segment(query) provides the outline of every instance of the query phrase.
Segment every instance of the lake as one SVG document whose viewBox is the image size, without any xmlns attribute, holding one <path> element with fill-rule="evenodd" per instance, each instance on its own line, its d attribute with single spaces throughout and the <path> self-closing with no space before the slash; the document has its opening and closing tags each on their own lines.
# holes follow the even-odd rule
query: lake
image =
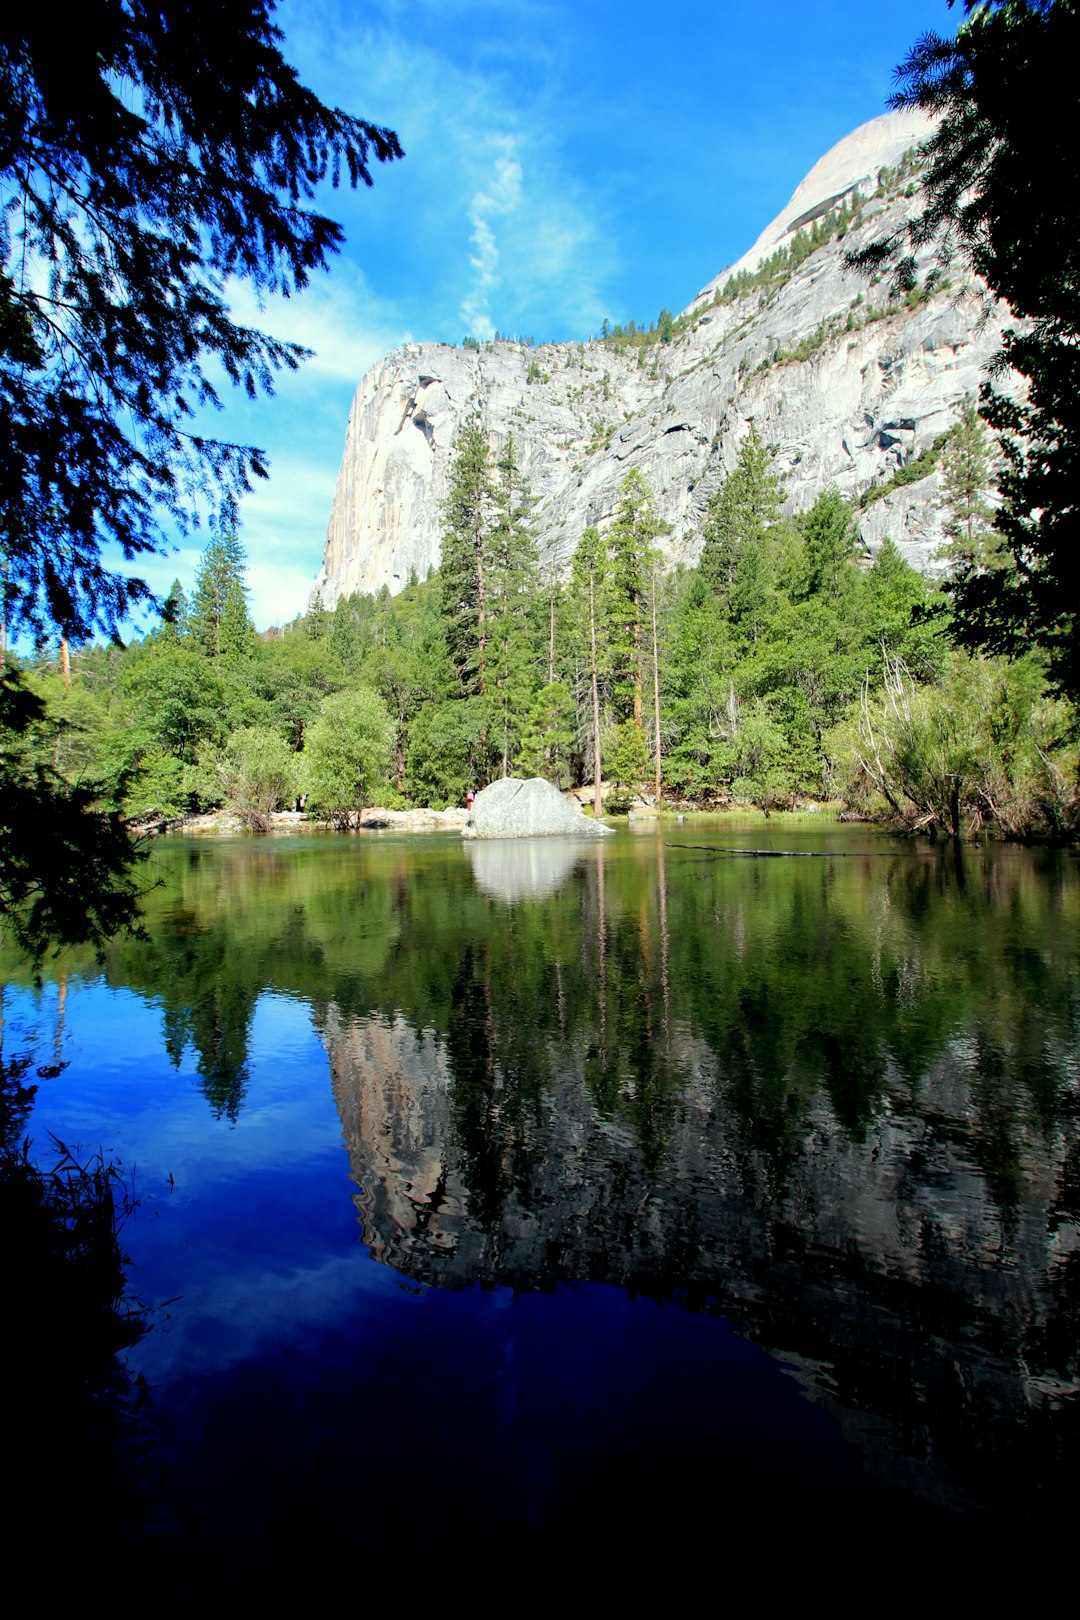
<svg viewBox="0 0 1080 1620">
<path fill-rule="evenodd" d="M 1075 1499 L 1080 1377 L 1080 867 L 1071 853 L 914 845 L 859 827 L 685 822 L 590 842 L 487 844 L 385 834 L 163 843 L 153 853 L 147 941 L 114 943 L 103 967 L 72 957 L 50 965 L 40 988 L 7 963 L 4 1046 L 65 1067 L 41 1083 L 27 1130 L 121 1158 L 141 1204 L 124 1231 L 133 1291 L 151 1311 L 152 1329 L 129 1357 L 148 1385 L 147 1419 L 168 1508 L 191 1548 L 189 1579 L 225 1569 L 238 1591 L 357 1555 L 482 1552 L 517 1567 L 575 1544 L 618 1548 L 625 1573 L 651 1548 L 700 1547 L 766 1523 L 785 1546 L 797 1534 L 854 1544 L 882 1523 L 964 1548 L 1068 1523 Z"/>
</svg>

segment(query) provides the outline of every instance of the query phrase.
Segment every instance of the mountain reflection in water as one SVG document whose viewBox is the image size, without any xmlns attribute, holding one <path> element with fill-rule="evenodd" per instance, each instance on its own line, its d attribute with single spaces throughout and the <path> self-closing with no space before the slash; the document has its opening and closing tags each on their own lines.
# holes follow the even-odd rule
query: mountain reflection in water
<svg viewBox="0 0 1080 1620">
<path fill-rule="evenodd" d="M 604 850 L 581 857 L 579 963 L 564 957 L 550 935 L 527 930 L 513 904 L 529 893 L 535 847 L 488 846 L 474 871 L 485 890 L 505 894 L 509 907 L 454 962 L 445 1032 L 415 1025 L 401 1012 L 347 1019 L 331 1002 L 320 1019 L 369 1251 L 405 1275 L 430 1286 L 503 1285 L 520 1292 L 587 1280 L 721 1308 L 833 1412 L 873 1473 L 937 1502 L 1057 1501 L 1060 1408 L 1077 1397 L 1077 1075 L 1075 959 L 1023 934 L 1025 874 L 988 863 L 969 895 L 963 859 L 898 861 L 880 875 L 863 862 L 854 910 L 835 871 L 749 873 L 724 893 L 726 874 L 700 868 L 690 876 L 707 894 L 684 893 L 685 868 L 669 892 L 671 855 L 659 844 L 650 883 L 627 906 L 620 868 Z M 939 903 L 951 916 L 946 954 L 970 922 L 961 960 L 921 949 L 916 921 Z M 1060 995 L 1056 1004 L 1026 1004 L 1018 978 Z M 548 868 L 569 873 L 569 851 Z M 984 930 L 1000 914 L 1000 938 Z"/>
<path fill-rule="evenodd" d="M 137 1144 L 144 1177 L 170 1175 L 159 1222 L 132 1231 L 139 1291 L 184 1296 L 136 1354 L 154 1384 L 157 1419 L 192 1495 L 229 1520 L 230 1556 L 246 1536 L 248 1566 L 310 1534 L 348 1548 L 470 1533 L 482 1521 L 509 1535 L 588 1517 L 594 1528 L 623 1521 L 633 1491 L 649 1493 L 650 1522 L 732 1523 L 740 1499 L 778 1514 L 870 1490 L 876 1510 L 1061 1522 L 1077 1459 L 1080 1225 L 1080 886 L 1073 857 L 1006 849 L 945 852 L 893 845 L 859 828 L 755 833 L 836 859 L 754 861 L 626 833 L 608 843 L 487 846 L 381 836 L 167 846 L 156 857 L 165 885 L 149 899 L 149 943 L 116 942 L 104 967 L 107 985 L 158 1010 L 173 1092 L 155 1069 L 153 1105 L 162 1118 Z M 326 1055 L 291 1034 L 288 1009 L 308 1009 Z M 366 1251 L 348 1246 L 348 1168 Z M 38 1104 L 75 1098 L 77 1063 Z M 454 1478 L 449 1494 L 423 1486 L 434 1457 Z M 171 1199 L 178 1164 L 198 1193 Z M 685 843 L 747 842 L 697 830 Z"/>
</svg>

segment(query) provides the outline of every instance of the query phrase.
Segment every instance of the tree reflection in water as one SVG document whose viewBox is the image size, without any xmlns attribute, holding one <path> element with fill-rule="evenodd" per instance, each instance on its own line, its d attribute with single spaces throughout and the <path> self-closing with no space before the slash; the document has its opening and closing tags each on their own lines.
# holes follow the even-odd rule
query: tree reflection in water
<svg viewBox="0 0 1080 1620">
<path fill-rule="evenodd" d="M 367 1250 L 409 1286 L 436 1287 L 443 1303 L 425 1319 L 458 1320 L 452 1301 L 472 1286 L 510 1290 L 543 1345 L 548 1323 L 618 1315 L 599 1285 L 687 1306 L 703 1326 L 718 1313 L 788 1369 L 808 1397 L 832 1414 L 871 1477 L 922 1503 L 1019 1507 L 1032 1523 L 1048 1516 L 1074 1470 L 1078 1377 L 1080 886 L 1069 857 L 1001 849 L 947 853 L 891 846 L 860 829 L 831 829 L 812 847 L 836 846 L 837 859 L 752 861 L 629 835 L 601 845 L 466 849 L 444 840 L 322 839 L 163 848 L 158 857 L 166 886 L 151 899 L 150 944 L 113 946 L 105 978 L 161 1006 L 167 1049 L 178 1064 L 192 1063 L 216 1121 L 241 1124 L 260 1099 L 249 1050 L 254 1016 L 268 991 L 310 1006 L 326 1052 Z M 569 1514 L 590 1482 L 637 1477 L 630 1455 L 673 1458 L 697 1433 L 710 1446 L 738 1429 L 718 1372 L 711 1413 L 658 1403 L 589 1459 L 573 1450 L 574 1382 L 600 1400 L 604 1386 L 568 1360 L 559 1435 L 535 1441 L 564 1492 L 530 1485 L 531 1514 Z M 408 1445 L 449 1421 L 432 1394 L 409 1387 Z M 386 1380 L 422 1353 L 411 1339 L 376 1364 Z M 721 1354 L 710 1334 L 679 1340 L 685 1361 Z M 794 1467 L 782 1449 L 756 1465 L 748 1442 L 739 1469 Z M 458 1363 L 475 1386 L 484 1356 L 458 1348 Z M 793 1446 L 799 1420 L 771 1395 L 781 1428 Z M 552 1377 L 570 1348 L 551 1344 Z M 246 1375 L 254 1390 L 272 1361 Z"/>
</svg>

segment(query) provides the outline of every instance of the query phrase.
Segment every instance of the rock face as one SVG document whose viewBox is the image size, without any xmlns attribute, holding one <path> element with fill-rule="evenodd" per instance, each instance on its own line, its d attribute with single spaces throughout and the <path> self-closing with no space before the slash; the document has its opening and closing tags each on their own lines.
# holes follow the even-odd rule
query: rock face
<svg viewBox="0 0 1080 1620">
<path fill-rule="evenodd" d="M 693 302 L 674 341 L 641 349 L 590 341 L 529 348 L 503 341 L 474 351 L 436 344 L 407 346 L 391 353 L 363 378 L 354 400 L 317 589 L 327 607 L 351 592 L 395 591 L 439 562 L 441 509 L 454 434 L 468 415 L 479 412 L 495 451 L 511 436 L 535 498 L 534 524 L 550 566 L 564 569 L 586 525 L 611 519 L 626 472 L 638 468 L 653 491 L 658 512 L 672 527 L 664 543 L 671 561 L 696 562 L 707 502 L 735 461 L 751 423 L 776 450 L 790 513 L 805 509 L 830 482 L 852 499 L 909 463 L 954 421 L 964 395 L 977 390 L 986 364 L 999 347 L 1003 308 L 990 309 L 976 286 L 953 286 L 930 297 L 892 303 L 886 283 L 872 285 L 845 266 L 845 253 L 898 227 L 918 205 L 912 172 L 896 176 L 896 166 L 930 131 L 924 114 L 890 113 L 856 130 L 820 161 L 743 259 L 709 283 Z M 938 473 L 898 488 L 860 513 L 861 536 L 870 553 L 889 535 L 914 565 L 930 568 L 942 534 Z M 812 251 L 780 285 L 758 286 L 724 303 L 713 300 L 741 270 L 750 272 L 834 210 L 862 201 L 860 222 Z"/>
<path fill-rule="evenodd" d="M 557 836 L 597 837 L 610 835 L 610 828 L 585 817 L 578 803 L 566 800 L 552 784 L 540 778 L 525 780 L 509 777 L 493 782 L 476 796 L 470 817 L 463 830 L 462 837 L 477 839 L 508 839 Z"/>
</svg>

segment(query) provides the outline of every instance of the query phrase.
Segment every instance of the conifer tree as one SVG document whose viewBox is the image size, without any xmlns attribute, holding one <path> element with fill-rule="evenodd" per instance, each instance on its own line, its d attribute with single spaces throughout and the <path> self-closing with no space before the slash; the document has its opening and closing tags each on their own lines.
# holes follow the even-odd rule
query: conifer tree
<svg viewBox="0 0 1080 1620">
<path fill-rule="evenodd" d="M 973 397 L 969 393 L 962 403 L 960 416 L 945 448 L 941 461 L 943 522 L 947 543 L 941 550 L 955 572 L 966 572 L 985 564 L 992 545 L 991 530 L 994 513 L 985 495 L 991 483 L 990 460 L 986 432 Z"/>
<path fill-rule="evenodd" d="M 606 537 L 609 560 L 607 605 L 613 672 L 613 696 L 618 712 L 639 727 L 643 725 L 644 649 L 644 625 L 653 561 L 653 542 L 669 528 L 654 512 L 651 493 L 642 475 L 635 469 L 628 473 L 622 483 L 620 499 L 613 524 Z"/>
<path fill-rule="evenodd" d="M 512 435 L 495 463 L 492 498 L 492 524 L 487 544 L 490 621 L 488 672 L 504 775 L 510 774 L 513 753 L 520 736 L 521 722 L 539 685 L 540 577 L 536 541 L 528 521 L 533 502 L 517 461 Z"/>
<path fill-rule="evenodd" d="M 38 633 L 54 626 L 75 642 L 99 629 L 112 634 L 130 606 L 150 596 L 147 583 L 115 565 L 162 549 L 162 522 L 185 524 L 193 502 L 240 496 L 267 469 L 262 451 L 193 432 L 193 412 L 218 405 L 219 375 L 253 396 L 272 393 L 275 372 L 296 367 L 307 351 L 233 320 L 226 283 L 246 284 L 255 294 L 299 292 L 341 246 L 342 228 L 312 205 L 324 181 L 371 185 L 371 163 L 402 156 L 394 134 L 320 102 L 282 56 L 272 0 L 180 5 L 84 0 L 65 14 L 60 42 L 54 17 L 29 7 L 5 8 L 0 25 L 0 173 L 6 221 L 0 236 L 0 537 L 8 563 L 8 623 Z"/>
<path fill-rule="evenodd" d="M 710 504 L 704 528 L 704 544 L 700 561 L 701 573 L 707 584 L 723 599 L 729 599 L 734 586 L 739 561 L 748 544 L 755 543 L 761 547 L 769 530 L 780 521 L 783 494 L 781 480 L 773 469 L 773 453 L 762 441 L 755 426 L 751 424 L 749 433 L 741 446 L 736 466 L 724 480 Z"/>
<path fill-rule="evenodd" d="M 1080 699 L 1080 618 L 1077 614 L 1077 493 L 1080 458 L 1080 249 L 1074 220 L 1079 173 L 1075 138 L 1080 9 L 1075 0 L 963 0 L 966 18 L 951 40 L 926 33 L 899 69 L 894 106 L 916 106 L 936 116 L 935 130 L 922 149 L 921 208 L 898 235 L 873 243 L 856 257 L 861 268 L 874 271 L 891 262 L 902 287 L 914 284 L 917 254 L 934 245 L 942 271 L 958 258 L 1006 302 L 1016 320 L 1005 332 L 996 377 L 1010 367 L 1023 385 L 999 389 L 992 380 L 981 389 L 982 411 L 1001 445 L 1000 503 L 995 522 L 1009 567 L 961 564 L 951 578 L 952 634 L 968 647 L 1021 658 L 1036 641 L 1048 654 L 1051 676 L 1059 692 Z"/>
<path fill-rule="evenodd" d="M 235 534 L 228 534 L 210 543 L 203 553 L 187 617 L 188 631 L 199 651 L 207 659 L 236 661 L 250 655 L 254 644 L 254 629 L 248 612 L 245 581 L 246 558 L 243 546 Z"/>
<path fill-rule="evenodd" d="M 188 601 L 179 579 L 173 581 L 163 606 L 160 638 L 164 641 L 176 641 L 186 623 L 188 614 Z"/>
<path fill-rule="evenodd" d="M 444 502 L 440 571 L 441 600 L 447 643 L 462 695 L 484 696 L 487 682 L 487 652 L 489 633 L 488 576 L 488 538 L 493 502 L 491 458 L 486 434 L 478 416 L 472 416 L 462 425 L 454 439 L 447 497 Z"/>
<path fill-rule="evenodd" d="M 601 687 L 606 668 L 606 643 L 600 628 L 607 591 L 607 551 L 596 526 L 590 526 L 584 532 L 575 553 L 572 566 L 572 591 L 578 610 L 579 641 L 584 647 L 584 666 L 588 679 L 587 711 L 590 717 L 582 729 L 588 732 L 592 759 L 594 791 L 594 815 L 602 815 Z"/>
<path fill-rule="evenodd" d="M 830 485 L 821 494 L 800 522 L 805 544 L 805 587 L 807 596 L 822 596 L 834 598 L 842 592 L 845 571 L 851 562 L 857 541 L 857 528 L 851 508 L 834 485 Z"/>
</svg>

